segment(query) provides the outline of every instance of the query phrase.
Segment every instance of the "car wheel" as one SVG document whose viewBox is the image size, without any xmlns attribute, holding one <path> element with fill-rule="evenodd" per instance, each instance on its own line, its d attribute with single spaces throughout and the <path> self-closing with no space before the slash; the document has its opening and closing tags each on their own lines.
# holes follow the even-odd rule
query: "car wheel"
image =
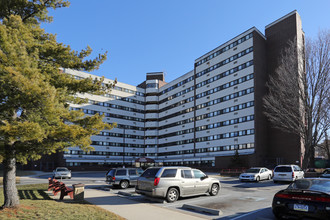
<svg viewBox="0 0 330 220">
<path fill-rule="evenodd" d="M 179 191 L 175 188 L 170 188 L 167 193 L 166 198 L 167 202 L 175 202 L 179 197 Z"/>
<path fill-rule="evenodd" d="M 268 178 L 268 180 L 271 180 L 271 175 L 269 175 Z"/>
<path fill-rule="evenodd" d="M 120 182 L 120 187 L 121 189 L 125 189 L 129 186 L 129 182 L 126 180 L 124 180 Z"/>
<path fill-rule="evenodd" d="M 208 193 L 212 196 L 216 196 L 218 194 L 219 190 L 219 185 L 217 184 L 212 184 L 211 189 L 212 190 Z"/>
<path fill-rule="evenodd" d="M 259 182 L 260 180 L 260 176 L 257 176 L 256 178 L 256 182 Z"/>
</svg>

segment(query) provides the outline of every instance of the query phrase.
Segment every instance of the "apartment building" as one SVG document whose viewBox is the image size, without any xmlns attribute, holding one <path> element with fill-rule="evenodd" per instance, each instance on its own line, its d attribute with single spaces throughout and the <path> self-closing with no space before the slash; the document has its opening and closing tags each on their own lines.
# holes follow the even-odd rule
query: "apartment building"
<svg viewBox="0 0 330 220">
<path fill-rule="evenodd" d="M 78 148 L 71 148 L 63 154 L 63 164 L 69 167 L 84 168 L 99 166 L 133 166 L 138 162 L 149 162 L 158 165 L 179 165 L 199 167 L 205 166 L 209 167 L 226 168 L 239 161 L 242 166 L 270 166 L 279 163 L 301 163 L 304 148 L 299 137 L 284 133 L 272 127 L 263 114 L 262 98 L 267 92 L 266 83 L 269 75 L 273 73 L 278 65 L 278 59 L 282 50 L 286 47 L 289 40 L 297 39 L 298 44 L 303 44 L 304 38 L 299 13 L 293 11 L 265 27 L 265 34 L 261 33 L 257 28 L 253 27 L 198 58 L 194 61 L 191 71 L 170 82 L 166 83 L 163 72 L 146 73 L 146 81 L 136 86 L 118 82 L 112 92 L 103 96 L 87 94 L 76 94 L 81 97 L 88 98 L 89 102 L 83 105 L 71 105 L 71 110 L 81 110 L 88 114 L 105 114 L 104 120 L 109 123 L 116 123 L 117 127 L 111 130 L 104 130 L 98 135 L 92 137 L 92 145 L 96 151 L 84 152 Z M 96 78 L 100 77 L 83 72 L 63 68 L 63 72 L 69 74 L 78 79 L 89 77 Z M 105 79 L 105 83 L 113 83 L 112 79 Z"/>
</svg>

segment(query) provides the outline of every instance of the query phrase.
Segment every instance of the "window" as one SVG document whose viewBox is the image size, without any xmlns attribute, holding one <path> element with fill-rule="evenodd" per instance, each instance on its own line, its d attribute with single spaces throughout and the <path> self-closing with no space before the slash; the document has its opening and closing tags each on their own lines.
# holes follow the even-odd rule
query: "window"
<svg viewBox="0 0 330 220">
<path fill-rule="evenodd" d="M 116 175 L 117 176 L 125 176 L 126 174 L 126 170 L 124 169 L 122 170 L 117 170 Z"/>
<path fill-rule="evenodd" d="M 156 83 L 149 83 L 145 86 L 148 88 L 158 88 L 158 84 Z"/>
<path fill-rule="evenodd" d="M 166 169 L 162 172 L 164 173 L 160 176 L 163 177 L 175 177 L 177 172 L 177 169 Z"/>
<path fill-rule="evenodd" d="M 205 174 L 199 170 L 193 170 L 194 176 L 196 178 L 200 178 L 205 176 Z"/>
<path fill-rule="evenodd" d="M 137 173 L 136 170 L 129 170 L 129 174 L 130 176 L 134 176 L 138 174 Z"/>
<path fill-rule="evenodd" d="M 182 170 L 181 172 L 181 176 L 184 178 L 193 178 L 192 175 L 191 170 Z"/>
</svg>

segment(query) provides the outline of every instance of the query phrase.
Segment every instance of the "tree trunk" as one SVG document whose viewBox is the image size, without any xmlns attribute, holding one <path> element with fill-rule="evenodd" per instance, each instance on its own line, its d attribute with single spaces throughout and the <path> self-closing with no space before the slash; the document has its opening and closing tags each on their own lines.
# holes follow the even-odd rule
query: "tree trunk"
<svg viewBox="0 0 330 220">
<path fill-rule="evenodd" d="M 16 166 L 15 151 L 12 145 L 5 145 L 6 156 L 4 160 L 3 161 L 4 169 L 3 182 L 4 202 L 2 208 L 11 208 L 15 207 L 19 205 L 19 200 L 18 193 L 16 185 Z"/>
</svg>

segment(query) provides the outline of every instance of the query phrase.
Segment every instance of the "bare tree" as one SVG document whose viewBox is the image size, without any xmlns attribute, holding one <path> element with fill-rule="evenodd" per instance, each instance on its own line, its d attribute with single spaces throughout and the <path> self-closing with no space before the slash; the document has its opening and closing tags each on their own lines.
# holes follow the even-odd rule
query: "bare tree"
<svg viewBox="0 0 330 220">
<path fill-rule="evenodd" d="M 278 128 L 285 132 L 297 134 L 300 137 L 305 149 L 303 162 L 302 164 L 303 168 L 307 168 L 314 157 L 314 152 L 315 148 L 325 135 L 329 129 L 330 123 L 329 117 L 330 61 L 330 30 L 325 31 L 320 31 L 317 39 L 313 40 L 309 39 L 306 43 L 306 48 L 301 42 L 300 44 L 295 40 L 289 43 L 287 48 L 283 51 L 279 62 L 279 66 L 276 70 L 274 74 L 269 77 L 268 85 L 269 93 L 264 98 L 265 113 L 268 118 L 274 127 Z"/>
<path fill-rule="evenodd" d="M 318 156 L 324 156 L 324 158 L 330 160 L 330 142 L 326 133 L 325 138 L 325 139 L 321 144 L 317 145 L 316 149 L 318 153 Z"/>
</svg>

